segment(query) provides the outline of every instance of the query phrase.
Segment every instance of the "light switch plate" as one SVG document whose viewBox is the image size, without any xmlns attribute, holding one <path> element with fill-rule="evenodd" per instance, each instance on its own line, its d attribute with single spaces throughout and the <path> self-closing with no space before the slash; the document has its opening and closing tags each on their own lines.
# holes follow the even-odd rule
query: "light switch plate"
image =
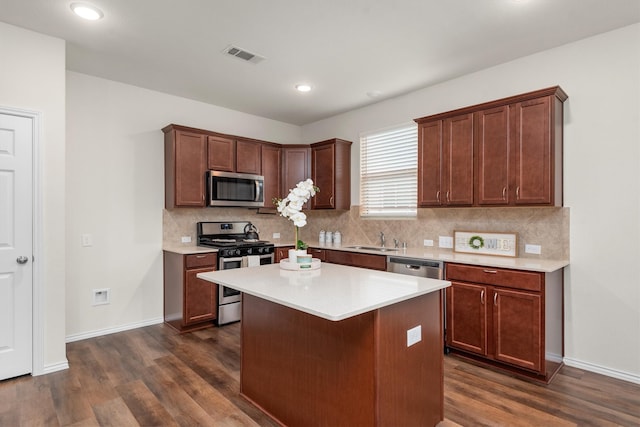
<svg viewBox="0 0 640 427">
<path fill-rule="evenodd" d="M 541 245 L 527 244 L 525 246 L 525 251 L 526 253 L 535 254 L 541 254 Z"/>
<path fill-rule="evenodd" d="M 182 236 L 181 238 L 181 242 L 184 243 L 191 243 L 192 239 L 191 241 L 191 236 Z"/>
<path fill-rule="evenodd" d="M 430 247 L 434 246 L 434 241 L 430 239 L 424 239 L 423 243 L 424 245 L 425 246 Z"/>
<path fill-rule="evenodd" d="M 272 238 L 275 239 L 279 239 L 280 237 L 280 233 L 275 232 L 274 234 L 273 232 Z"/>
<path fill-rule="evenodd" d="M 89 247 L 93 246 L 93 242 L 92 235 L 90 234 L 82 234 L 81 237 L 82 246 L 85 247 Z"/>
<path fill-rule="evenodd" d="M 453 248 L 453 237 L 449 236 L 439 236 L 439 247 L 444 248 Z"/>
<path fill-rule="evenodd" d="M 409 347 L 421 341 L 421 325 L 419 325 L 415 327 L 408 330 L 407 331 L 407 347 Z"/>
</svg>

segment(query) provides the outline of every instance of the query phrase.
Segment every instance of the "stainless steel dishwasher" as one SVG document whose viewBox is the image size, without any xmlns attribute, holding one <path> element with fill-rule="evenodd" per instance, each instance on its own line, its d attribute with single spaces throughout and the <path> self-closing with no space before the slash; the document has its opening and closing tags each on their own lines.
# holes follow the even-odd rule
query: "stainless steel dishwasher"
<svg viewBox="0 0 640 427">
<path fill-rule="evenodd" d="M 442 280 L 444 277 L 444 261 L 439 261 L 429 260 L 396 256 L 387 256 L 387 271 L 401 274 L 421 277 L 438 279 Z"/>
</svg>

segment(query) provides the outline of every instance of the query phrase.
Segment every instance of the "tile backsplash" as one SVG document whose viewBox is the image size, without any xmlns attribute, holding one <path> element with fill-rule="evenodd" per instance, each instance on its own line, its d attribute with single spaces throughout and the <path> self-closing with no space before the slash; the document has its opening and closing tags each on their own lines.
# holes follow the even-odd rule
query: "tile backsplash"
<svg viewBox="0 0 640 427">
<path fill-rule="evenodd" d="M 538 207 L 482 208 L 458 208 L 418 209 L 418 217 L 413 219 L 360 219 L 358 206 L 352 206 L 350 211 L 333 211 L 329 210 L 305 211 L 308 217 L 308 224 L 300 230 L 300 238 L 308 243 L 317 243 L 319 230 L 340 231 L 342 235 L 342 244 L 379 244 L 379 233 L 384 231 L 388 246 L 393 245 L 393 238 L 406 243 L 410 247 L 421 247 L 424 240 L 432 240 L 437 248 L 439 236 L 453 236 L 453 230 L 472 231 L 518 233 L 518 257 L 569 260 L 569 208 Z M 163 240 L 165 245 L 181 245 L 181 236 L 190 236 L 194 245 L 196 240 L 196 223 L 200 221 L 250 221 L 258 227 L 261 239 L 279 243 L 293 243 L 293 222 L 274 214 L 259 214 L 255 209 L 237 208 L 185 208 L 163 210 Z M 525 244 L 542 245 L 541 255 L 524 253 Z M 273 239 L 273 233 L 280 233 L 280 239 Z"/>
</svg>

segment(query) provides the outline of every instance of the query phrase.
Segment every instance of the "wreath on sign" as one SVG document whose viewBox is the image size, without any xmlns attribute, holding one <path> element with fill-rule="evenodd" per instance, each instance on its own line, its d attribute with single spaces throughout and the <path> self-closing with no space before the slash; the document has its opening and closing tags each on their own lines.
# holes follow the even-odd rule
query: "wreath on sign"
<svg viewBox="0 0 640 427">
<path fill-rule="evenodd" d="M 484 245 L 484 240 L 481 236 L 475 235 L 469 239 L 468 243 L 471 248 L 476 250 L 480 249 L 485 246 Z"/>
</svg>

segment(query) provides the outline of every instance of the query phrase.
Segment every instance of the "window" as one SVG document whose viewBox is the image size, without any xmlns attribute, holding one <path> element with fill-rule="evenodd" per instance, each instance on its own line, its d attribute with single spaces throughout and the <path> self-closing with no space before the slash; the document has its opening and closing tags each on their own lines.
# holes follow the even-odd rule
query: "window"
<svg viewBox="0 0 640 427">
<path fill-rule="evenodd" d="M 360 162 L 360 189 L 361 217 L 415 217 L 417 213 L 417 126 L 415 122 L 379 131 L 362 134 L 360 140 L 361 157 Z"/>
</svg>

